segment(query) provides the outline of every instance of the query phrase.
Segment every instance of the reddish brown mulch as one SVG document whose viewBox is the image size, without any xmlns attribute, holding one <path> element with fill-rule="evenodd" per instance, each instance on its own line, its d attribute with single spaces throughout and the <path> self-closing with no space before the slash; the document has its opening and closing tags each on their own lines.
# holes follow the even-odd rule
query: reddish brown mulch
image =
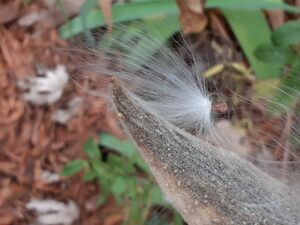
<svg viewBox="0 0 300 225">
<path fill-rule="evenodd" d="M 17 82 L 27 77 L 36 76 L 35 66 L 42 65 L 48 68 L 53 68 L 58 64 L 65 65 L 71 77 L 78 62 L 76 58 L 62 50 L 70 48 L 70 44 L 59 38 L 57 29 L 52 27 L 38 34 L 33 26 L 25 28 L 18 25 L 17 20 L 24 12 L 32 10 L 39 10 L 41 6 L 33 4 L 27 6 L 16 0 L 8 2 L 0 3 L 0 7 L 7 4 L 7 10 L 14 10 L 10 18 L 6 18 L 0 12 L 0 128 L 0 224 L 28 224 L 33 221 L 34 215 L 25 210 L 25 206 L 28 201 L 33 198 L 43 199 L 48 198 L 64 201 L 71 199 L 80 207 L 80 220 L 76 224 L 100 224 L 113 225 L 122 220 L 122 215 L 119 209 L 110 201 L 100 208 L 95 204 L 99 191 L 96 185 L 83 183 L 80 176 L 69 178 L 63 178 L 59 181 L 51 184 L 41 179 L 42 171 L 48 171 L 54 173 L 60 173 L 64 164 L 75 158 L 84 157 L 82 146 L 89 136 L 96 137 L 101 130 L 118 136 L 122 135 L 114 120 L 113 115 L 106 110 L 106 101 L 86 94 L 70 80 L 67 85 L 62 96 L 59 101 L 50 106 L 34 106 L 24 100 L 21 92 L 17 87 Z M 83 99 L 78 113 L 69 120 L 65 125 L 57 124 L 50 119 L 55 110 L 64 107 L 66 103 L 75 97 L 79 97 Z M 86 82 L 99 82 L 91 77 Z"/>
</svg>

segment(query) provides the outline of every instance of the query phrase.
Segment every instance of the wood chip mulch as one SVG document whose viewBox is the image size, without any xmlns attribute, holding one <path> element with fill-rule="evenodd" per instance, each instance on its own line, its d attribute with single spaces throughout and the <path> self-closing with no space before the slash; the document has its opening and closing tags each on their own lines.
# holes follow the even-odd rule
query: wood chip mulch
<svg viewBox="0 0 300 225">
<path fill-rule="evenodd" d="M 83 183 L 80 175 L 70 178 L 62 178 L 57 182 L 49 183 L 43 179 L 42 175 L 45 171 L 56 174 L 60 173 L 64 164 L 75 158 L 85 158 L 81 147 L 88 137 L 96 137 L 100 131 L 109 132 L 120 137 L 122 134 L 115 122 L 114 117 L 107 109 L 107 103 L 103 100 L 85 93 L 73 83 L 70 79 L 61 98 L 51 106 L 34 106 L 24 100 L 22 93 L 17 86 L 17 82 L 27 77 L 36 77 L 35 67 L 39 65 L 49 68 L 53 68 L 59 64 L 65 65 L 71 77 L 79 62 L 75 55 L 67 54 L 64 50 L 70 48 L 69 43 L 60 39 L 56 27 L 37 35 L 29 28 L 20 27 L 16 22 L 20 11 L 27 7 L 20 8 L 19 0 L 9 2 L 7 10 L 15 10 L 9 18 L 0 17 L 0 160 L 0 224 L 30 224 L 34 219 L 34 215 L 26 210 L 25 206 L 32 198 L 43 199 L 47 198 L 63 201 L 72 200 L 80 207 L 80 220 L 75 224 L 103 224 L 110 225 L 117 224 L 122 219 L 122 215 L 112 200 L 100 208 L 96 206 L 96 201 L 99 191 L 96 185 Z M 77 113 L 65 124 L 58 124 L 51 119 L 54 111 L 64 107 L 67 101 L 79 96 L 83 100 Z M 86 82 L 93 82 L 94 87 L 100 81 L 91 77 Z"/>
</svg>

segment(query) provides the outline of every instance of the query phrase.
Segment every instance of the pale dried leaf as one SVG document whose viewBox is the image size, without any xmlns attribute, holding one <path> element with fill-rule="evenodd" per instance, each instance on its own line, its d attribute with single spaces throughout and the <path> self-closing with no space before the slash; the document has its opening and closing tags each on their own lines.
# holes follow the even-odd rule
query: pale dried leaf
<svg viewBox="0 0 300 225">
<path fill-rule="evenodd" d="M 18 15 L 20 6 L 20 2 L 18 1 L 8 1 L 8 4 L 4 4 L 0 2 L 0 24 L 4 24 L 9 22 L 15 19 Z"/>
<path fill-rule="evenodd" d="M 49 16 L 49 12 L 45 10 L 40 10 L 42 11 L 35 11 L 21 17 L 18 21 L 19 26 L 23 27 L 27 27 L 31 26 L 35 23 L 45 19 Z"/>
<path fill-rule="evenodd" d="M 231 42 L 233 42 L 232 41 L 228 32 L 225 26 L 225 23 L 216 12 L 209 12 L 210 25 L 213 30 L 217 33 L 221 35 L 226 41 Z"/>
<path fill-rule="evenodd" d="M 284 24 L 285 21 L 284 16 L 284 12 L 280 10 L 270 10 L 266 12 L 268 13 L 267 14 L 269 18 L 270 23 L 273 29 L 275 29 L 279 27 Z"/>
<path fill-rule="evenodd" d="M 61 0 L 62 3 L 66 14 L 69 16 L 71 16 L 75 14 L 79 13 L 80 9 L 82 5 L 85 1 L 86 0 L 75 0 L 77 1 L 71 0 Z M 54 11 L 56 10 L 60 11 L 59 10 L 57 6 L 57 0 L 43 0 L 43 1 L 47 6 L 50 10 Z"/>
<path fill-rule="evenodd" d="M 99 4 L 102 10 L 102 12 L 104 16 L 106 22 L 108 26 L 108 31 L 111 32 L 112 30 L 113 23 L 112 18 L 112 0 L 99 0 Z"/>
<path fill-rule="evenodd" d="M 30 79 L 20 81 L 18 84 L 19 88 L 23 89 L 28 91 L 23 95 L 26 100 L 35 105 L 50 105 L 57 101 L 61 96 L 63 92 L 64 88 L 68 81 L 69 76 L 64 66 L 59 64 L 54 70 L 46 70 L 44 76 L 31 77 Z"/>
<path fill-rule="evenodd" d="M 52 116 L 52 120 L 60 124 L 66 124 L 73 116 L 77 114 L 80 108 L 80 104 L 82 103 L 82 98 L 78 97 L 76 97 L 71 100 L 71 101 L 68 102 L 67 107 L 66 109 L 57 109 Z"/>
<path fill-rule="evenodd" d="M 59 181 L 60 179 L 60 178 L 59 174 L 55 173 L 52 173 L 46 170 L 44 170 L 43 172 L 42 170 L 41 179 L 47 183 L 54 183 Z"/>
<path fill-rule="evenodd" d="M 41 225 L 53 225 L 58 224 L 69 225 L 76 221 L 79 217 L 80 213 L 78 206 L 72 201 L 69 201 L 67 204 L 50 199 L 45 199 L 47 200 L 31 200 L 26 206 L 27 210 L 32 210 L 36 211 L 38 215 L 37 214 L 36 224 Z"/>
<path fill-rule="evenodd" d="M 204 0 L 185 0 L 186 3 L 189 9 L 194 12 L 202 14 L 204 10 L 203 9 Z"/>
<path fill-rule="evenodd" d="M 191 10 L 187 3 L 187 1 L 183 0 L 177 0 L 177 5 L 179 6 L 180 10 L 180 17 L 179 17 L 182 27 L 183 33 L 188 34 L 194 33 L 198 33 L 204 30 L 208 23 L 208 20 L 206 16 L 203 12 L 195 12 L 195 10 Z"/>
</svg>

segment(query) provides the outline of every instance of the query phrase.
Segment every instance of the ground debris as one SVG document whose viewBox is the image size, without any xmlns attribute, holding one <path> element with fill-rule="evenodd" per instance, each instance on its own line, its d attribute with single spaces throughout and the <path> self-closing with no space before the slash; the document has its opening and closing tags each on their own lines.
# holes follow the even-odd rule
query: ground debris
<svg viewBox="0 0 300 225">
<path fill-rule="evenodd" d="M 37 212 L 37 218 L 35 224 L 38 225 L 56 225 L 54 224 L 70 225 L 79 218 L 80 212 L 79 208 L 78 207 L 73 201 L 69 201 L 66 204 L 55 200 L 50 199 L 47 199 L 43 200 L 32 200 L 28 203 L 26 205 L 27 210 L 33 210 Z"/>
<path fill-rule="evenodd" d="M 54 103 L 59 100 L 62 95 L 64 88 L 68 81 L 69 75 L 66 71 L 66 67 L 62 65 L 58 65 L 54 70 L 45 70 L 40 73 L 35 77 L 30 77 L 27 79 L 22 80 L 18 82 L 18 87 L 23 90 L 26 91 L 23 96 L 29 102 L 35 105 L 50 105 Z"/>
<path fill-rule="evenodd" d="M 80 217 L 74 224 L 88 224 L 92 220 L 100 224 L 104 222 L 105 216 L 99 216 L 99 206 L 94 209 L 94 215 L 85 207 L 86 199 L 97 198 L 99 191 L 96 184 L 84 184 L 80 176 L 70 178 L 60 177 L 60 173 L 64 165 L 71 160 L 85 157 L 82 147 L 89 136 L 97 136 L 100 131 L 104 131 L 120 135 L 120 131 L 112 114 L 107 111 L 105 101 L 85 93 L 67 78 L 74 75 L 74 71 L 82 60 L 64 50 L 71 48 L 65 40 L 60 39 L 56 28 L 48 28 L 41 33 L 36 25 L 39 21 L 34 22 L 28 27 L 22 27 L 18 23 L 23 16 L 36 12 L 41 12 L 48 9 L 33 1 L 30 5 L 20 4 L 20 12 L 10 22 L 0 25 L 0 135 L 0 225 L 15 224 L 13 225 L 33 224 L 36 220 L 35 214 L 26 209 L 26 204 L 32 199 L 56 199 L 62 204 L 72 198 L 80 208 Z M 88 79 L 83 81 L 85 84 L 92 83 L 96 86 L 102 82 Z M 113 202 L 108 202 L 106 207 L 117 209 Z M 41 67 L 47 68 L 42 72 L 36 68 Z M 18 87 L 21 83 L 22 90 Z M 18 0 L 10 2 L 22 2 Z M 26 86 L 25 80 L 29 81 Z M 48 213 L 43 216 L 50 216 Z"/>
</svg>

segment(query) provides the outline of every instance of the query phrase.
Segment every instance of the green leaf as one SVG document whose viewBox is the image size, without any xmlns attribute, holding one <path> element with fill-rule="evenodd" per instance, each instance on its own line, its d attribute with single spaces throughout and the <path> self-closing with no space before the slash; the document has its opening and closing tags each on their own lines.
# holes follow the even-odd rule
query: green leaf
<svg viewBox="0 0 300 225">
<path fill-rule="evenodd" d="M 145 225 L 171 225 L 169 224 L 171 223 L 167 222 L 166 215 L 165 215 L 162 213 L 160 213 L 155 211 L 151 213 Z"/>
<path fill-rule="evenodd" d="M 254 10 L 241 10 L 223 9 L 222 11 L 235 34 L 243 50 L 256 74 L 259 79 L 264 79 L 277 77 L 280 72 L 281 66 L 276 64 L 271 64 L 265 63 L 257 59 L 253 54 L 255 49 L 259 46 L 264 44 L 271 45 L 271 32 L 267 22 L 262 12 Z"/>
<path fill-rule="evenodd" d="M 98 0 L 85 0 L 83 4 L 81 5 L 79 17 L 80 20 L 83 28 L 84 33 L 88 43 L 93 46 L 95 45 L 95 41 L 93 36 L 89 28 L 86 20 L 87 16 L 91 10 L 95 8 L 98 4 Z"/>
<path fill-rule="evenodd" d="M 127 185 L 126 179 L 122 177 L 117 177 L 114 182 L 113 181 L 112 187 L 111 189 L 114 195 L 119 195 L 123 193 L 126 189 Z"/>
<path fill-rule="evenodd" d="M 170 15 L 166 16 L 162 16 L 155 18 L 147 19 L 140 21 L 130 23 L 128 26 L 143 32 L 139 34 L 136 32 L 127 32 L 129 35 L 132 34 L 131 40 L 136 37 L 139 38 L 139 42 L 126 54 L 132 58 L 139 59 L 141 60 L 134 62 L 141 64 L 145 63 L 147 59 L 157 52 L 174 33 L 180 30 L 180 24 L 177 15 Z M 149 46 L 149 44 L 145 38 L 136 36 L 137 35 L 144 35 L 146 34 L 158 41 L 156 46 Z"/>
<path fill-rule="evenodd" d="M 127 175 L 132 174 L 132 176 L 135 172 L 135 166 L 134 168 L 133 163 L 127 160 L 122 157 L 111 154 L 108 157 L 108 162 L 107 162 L 109 166 L 110 167 L 115 171 L 119 171 L 120 173 L 127 174 Z"/>
<path fill-rule="evenodd" d="M 161 49 L 172 35 L 180 29 L 180 25 L 177 16 L 173 15 L 163 16 L 152 18 L 126 23 L 126 26 L 116 26 L 113 31 L 111 35 L 104 35 L 101 39 L 98 47 L 106 52 L 112 53 L 116 51 L 118 55 L 122 56 L 122 60 L 124 60 L 124 64 L 137 65 L 142 65 L 146 63 L 148 59 Z M 148 36 L 155 41 L 155 45 L 150 43 Z"/>
<path fill-rule="evenodd" d="M 155 0 L 151 1 L 143 1 L 135 2 L 124 4 L 118 4 L 114 6 L 112 10 L 113 14 L 112 19 L 113 23 L 117 23 L 129 21 L 137 19 L 144 19 L 150 17 L 159 16 L 165 14 L 178 14 L 178 9 L 175 0 Z M 75 18 L 61 27 L 60 32 L 61 37 L 66 39 L 78 34 L 84 31 L 82 20 L 78 17 Z M 105 19 L 101 10 L 94 10 L 88 14 L 85 19 L 86 27 L 90 29 L 98 27 L 105 25 Z"/>
<path fill-rule="evenodd" d="M 105 163 L 95 162 L 97 161 L 92 161 L 91 164 L 93 170 L 97 173 L 98 177 L 104 179 L 108 176 L 110 175 L 106 173 L 107 169 L 106 171 Z"/>
<path fill-rule="evenodd" d="M 127 180 L 127 188 L 128 188 L 126 192 L 124 193 L 124 197 L 125 196 L 133 200 L 136 198 L 137 198 L 138 190 L 136 189 L 139 189 L 137 182 L 137 181 L 139 178 L 134 176 L 132 177 L 131 178 Z"/>
<path fill-rule="evenodd" d="M 107 197 L 106 197 L 102 195 L 100 195 L 97 199 L 97 205 L 99 206 L 103 205 L 106 201 Z"/>
<path fill-rule="evenodd" d="M 85 0 L 83 4 L 81 5 L 80 10 L 80 16 L 85 17 L 87 14 L 88 16 L 88 13 L 98 5 L 98 0 Z"/>
<path fill-rule="evenodd" d="M 135 155 L 136 154 L 136 150 L 134 144 L 131 142 L 127 140 L 120 140 L 109 134 L 105 133 L 100 133 L 100 140 L 99 144 L 104 146 L 105 147 L 112 149 L 116 151 L 122 155 L 129 157 L 129 158 Z"/>
<path fill-rule="evenodd" d="M 268 45 L 264 45 L 258 46 L 258 48 L 254 51 L 254 55 L 260 60 L 264 62 L 273 63 L 278 63 L 283 66 L 286 63 L 290 62 L 294 56 L 293 52 L 288 48 L 282 47 L 278 47 L 270 45 L 266 44 Z"/>
<path fill-rule="evenodd" d="M 298 57 L 294 59 L 291 65 L 290 71 L 288 75 L 283 78 L 274 95 L 270 100 L 268 105 L 271 113 L 275 115 L 279 115 L 289 110 L 294 107 L 299 100 L 300 96 L 300 82 L 299 78 L 300 64 L 300 56 L 298 56 Z"/>
<path fill-rule="evenodd" d="M 167 204 L 166 203 L 163 199 L 161 191 L 159 187 L 158 186 L 154 186 L 150 191 L 151 196 L 151 200 L 152 204 L 163 205 Z"/>
<path fill-rule="evenodd" d="M 86 182 L 91 181 L 97 178 L 98 176 L 98 174 L 93 170 L 89 170 L 91 171 L 86 172 L 83 178 L 84 181 Z"/>
<path fill-rule="evenodd" d="M 300 21 L 292 21 L 286 23 L 282 26 L 273 31 L 272 36 L 272 40 L 275 45 L 280 46 L 287 46 L 296 44 L 300 42 Z"/>
<path fill-rule="evenodd" d="M 120 140 L 106 133 L 100 133 L 100 140 L 99 144 L 103 145 L 103 146 L 111 149 L 114 150 L 122 155 L 127 157 L 130 159 L 140 167 L 140 168 L 149 173 L 149 171 L 148 167 L 141 157 L 139 156 L 135 147 L 133 143 L 127 140 Z"/>
<path fill-rule="evenodd" d="M 265 9 L 282 10 L 293 13 L 300 13 L 300 9 L 296 7 L 287 4 L 276 1 L 264 0 L 242 0 L 244 1 L 238 0 L 207 0 L 205 6 L 205 8 L 209 9 L 211 8 L 232 9 L 241 9 L 252 10 Z M 242 13 L 239 15 L 243 15 Z"/>
<path fill-rule="evenodd" d="M 98 145 L 92 138 L 89 138 L 85 144 L 84 145 L 84 150 L 86 154 L 87 154 L 90 159 L 101 159 L 101 154 L 99 150 Z"/>
<path fill-rule="evenodd" d="M 174 218 L 175 216 L 174 221 L 174 225 L 184 225 L 184 223 L 182 219 L 182 218 L 179 213 L 175 212 L 174 211 L 175 215 Z"/>
<path fill-rule="evenodd" d="M 87 163 L 83 160 L 81 159 L 77 159 L 75 160 L 74 160 L 70 162 L 66 165 L 64 167 L 62 173 L 61 171 L 61 176 L 71 176 L 79 172 L 83 169 L 86 164 Z"/>
</svg>

